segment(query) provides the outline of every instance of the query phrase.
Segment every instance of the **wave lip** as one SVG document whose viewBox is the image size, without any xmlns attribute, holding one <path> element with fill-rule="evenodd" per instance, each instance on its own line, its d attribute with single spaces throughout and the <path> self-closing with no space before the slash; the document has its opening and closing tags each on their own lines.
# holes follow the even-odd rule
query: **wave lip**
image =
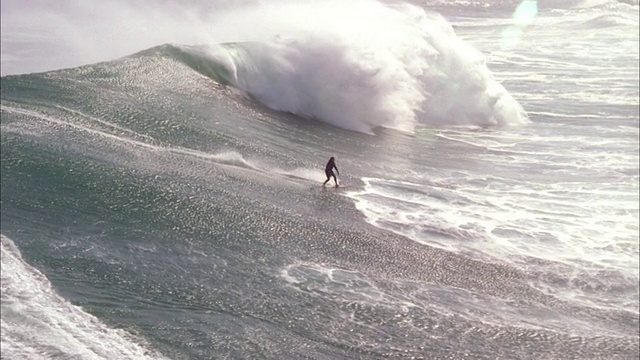
<svg viewBox="0 0 640 360">
<path fill-rule="evenodd" d="M 378 126 L 412 133 L 418 125 L 438 126 L 457 125 L 484 126 L 498 126 L 524 123 L 529 120 L 522 107 L 491 74 L 481 53 L 457 37 L 451 25 L 441 16 L 407 4 L 394 6 L 370 1 L 357 1 L 353 3 L 335 5 L 344 15 L 335 17 L 335 8 L 312 4 L 292 5 L 288 7 L 305 6 L 305 11 L 292 11 L 293 14 L 314 13 L 306 25 L 298 18 L 289 25 L 283 16 L 277 17 L 287 32 L 268 41 L 231 43 L 207 47 L 175 47 L 184 63 L 212 78 L 241 90 L 273 109 L 323 121 L 342 128 L 370 134 Z"/>
</svg>

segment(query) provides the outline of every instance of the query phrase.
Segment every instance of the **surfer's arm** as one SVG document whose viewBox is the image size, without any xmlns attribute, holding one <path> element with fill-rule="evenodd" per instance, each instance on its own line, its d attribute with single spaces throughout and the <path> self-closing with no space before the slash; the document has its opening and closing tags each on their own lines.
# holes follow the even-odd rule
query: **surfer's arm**
<svg viewBox="0 0 640 360">
<path fill-rule="evenodd" d="M 338 175 L 340 175 L 339 172 L 339 171 L 336 165 L 334 163 L 334 167 Z"/>
</svg>

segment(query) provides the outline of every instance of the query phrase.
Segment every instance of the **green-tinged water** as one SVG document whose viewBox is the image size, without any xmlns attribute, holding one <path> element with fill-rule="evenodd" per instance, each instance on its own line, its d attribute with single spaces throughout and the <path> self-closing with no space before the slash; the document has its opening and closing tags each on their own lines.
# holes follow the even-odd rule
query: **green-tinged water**
<svg viewBox="0 0 640 360">
<path fill-rule="evenodd" d="M 385 358 L 462 359 L 600 358 L 627 359 L 638 355 L 637 277 L 632 271 L 637 248 L 630 241 L 638 214 L 632 198 L 638 171 L 632 162 L 636 127 L 628 107 L 604 108 L 610 122 L 580 122 L 541 110 L 535 99 L 526 104 L 538 110 L 530 124 L 514 127 L 418 127 L 414 133 L 378 127 L 371 134 L 349 131 L 316 119 L 271 110 L 250 95 L 223 85 L 199 65 L 221 74 L 218 63 L 165 45 L 112 62 L 40 74 L 2 77 L 1 89 L 2 347 L 8 358 L 333 359 Z M 324 164 L 335 155 L 345 189 L 322 188 Z M 604 129 L 611 140 L 603 141 L 587 128 Z M 585 242 L 589 234 L 602 239 L 597 243 Z M 590 202 L 576 202 L 576 193 Z M 570 104 L 556 112 L 573 110 Z M 592 144 L 579 149 L 586 139 Z"/>
</svg>

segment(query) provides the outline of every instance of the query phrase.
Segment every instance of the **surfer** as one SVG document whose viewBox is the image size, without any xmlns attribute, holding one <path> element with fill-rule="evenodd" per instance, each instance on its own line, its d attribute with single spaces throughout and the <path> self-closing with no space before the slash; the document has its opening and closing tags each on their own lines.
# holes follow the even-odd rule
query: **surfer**
<svg viewBox="0 0 640 360">
<path fill-rule="evenodd" d="M 332 171 L 335 167 L 335 169 L 339 176 L 339 172 L 337 167 L 335 163 L 335 158 L 332 156 L 329 160 L 327 164 L 326 163 L 325 172 L 327 178 L 323 184 L 324 187 L 328 181 L 329 183 L 331 177 L 333 177 L 335 183 L 335 187 L 339 187 L 338 182 L 336 176 Z"/>
</svg>

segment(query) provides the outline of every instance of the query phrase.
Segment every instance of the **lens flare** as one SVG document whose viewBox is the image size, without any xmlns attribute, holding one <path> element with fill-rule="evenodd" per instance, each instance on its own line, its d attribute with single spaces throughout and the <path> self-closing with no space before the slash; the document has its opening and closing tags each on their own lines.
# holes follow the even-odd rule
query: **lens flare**
<svg viewBox="0 0 640 360">
<path fill-rule="evenodd" d="M 530 24 L 536 16 L 538 11 L 537 0 L 524 0 L 516 8 L 513 15 L 513 23 L 503 31 L 502 38 L 502 43 L 503 47 L 515 47 L 521 40 L 524 28 Z"/>
</svg>

